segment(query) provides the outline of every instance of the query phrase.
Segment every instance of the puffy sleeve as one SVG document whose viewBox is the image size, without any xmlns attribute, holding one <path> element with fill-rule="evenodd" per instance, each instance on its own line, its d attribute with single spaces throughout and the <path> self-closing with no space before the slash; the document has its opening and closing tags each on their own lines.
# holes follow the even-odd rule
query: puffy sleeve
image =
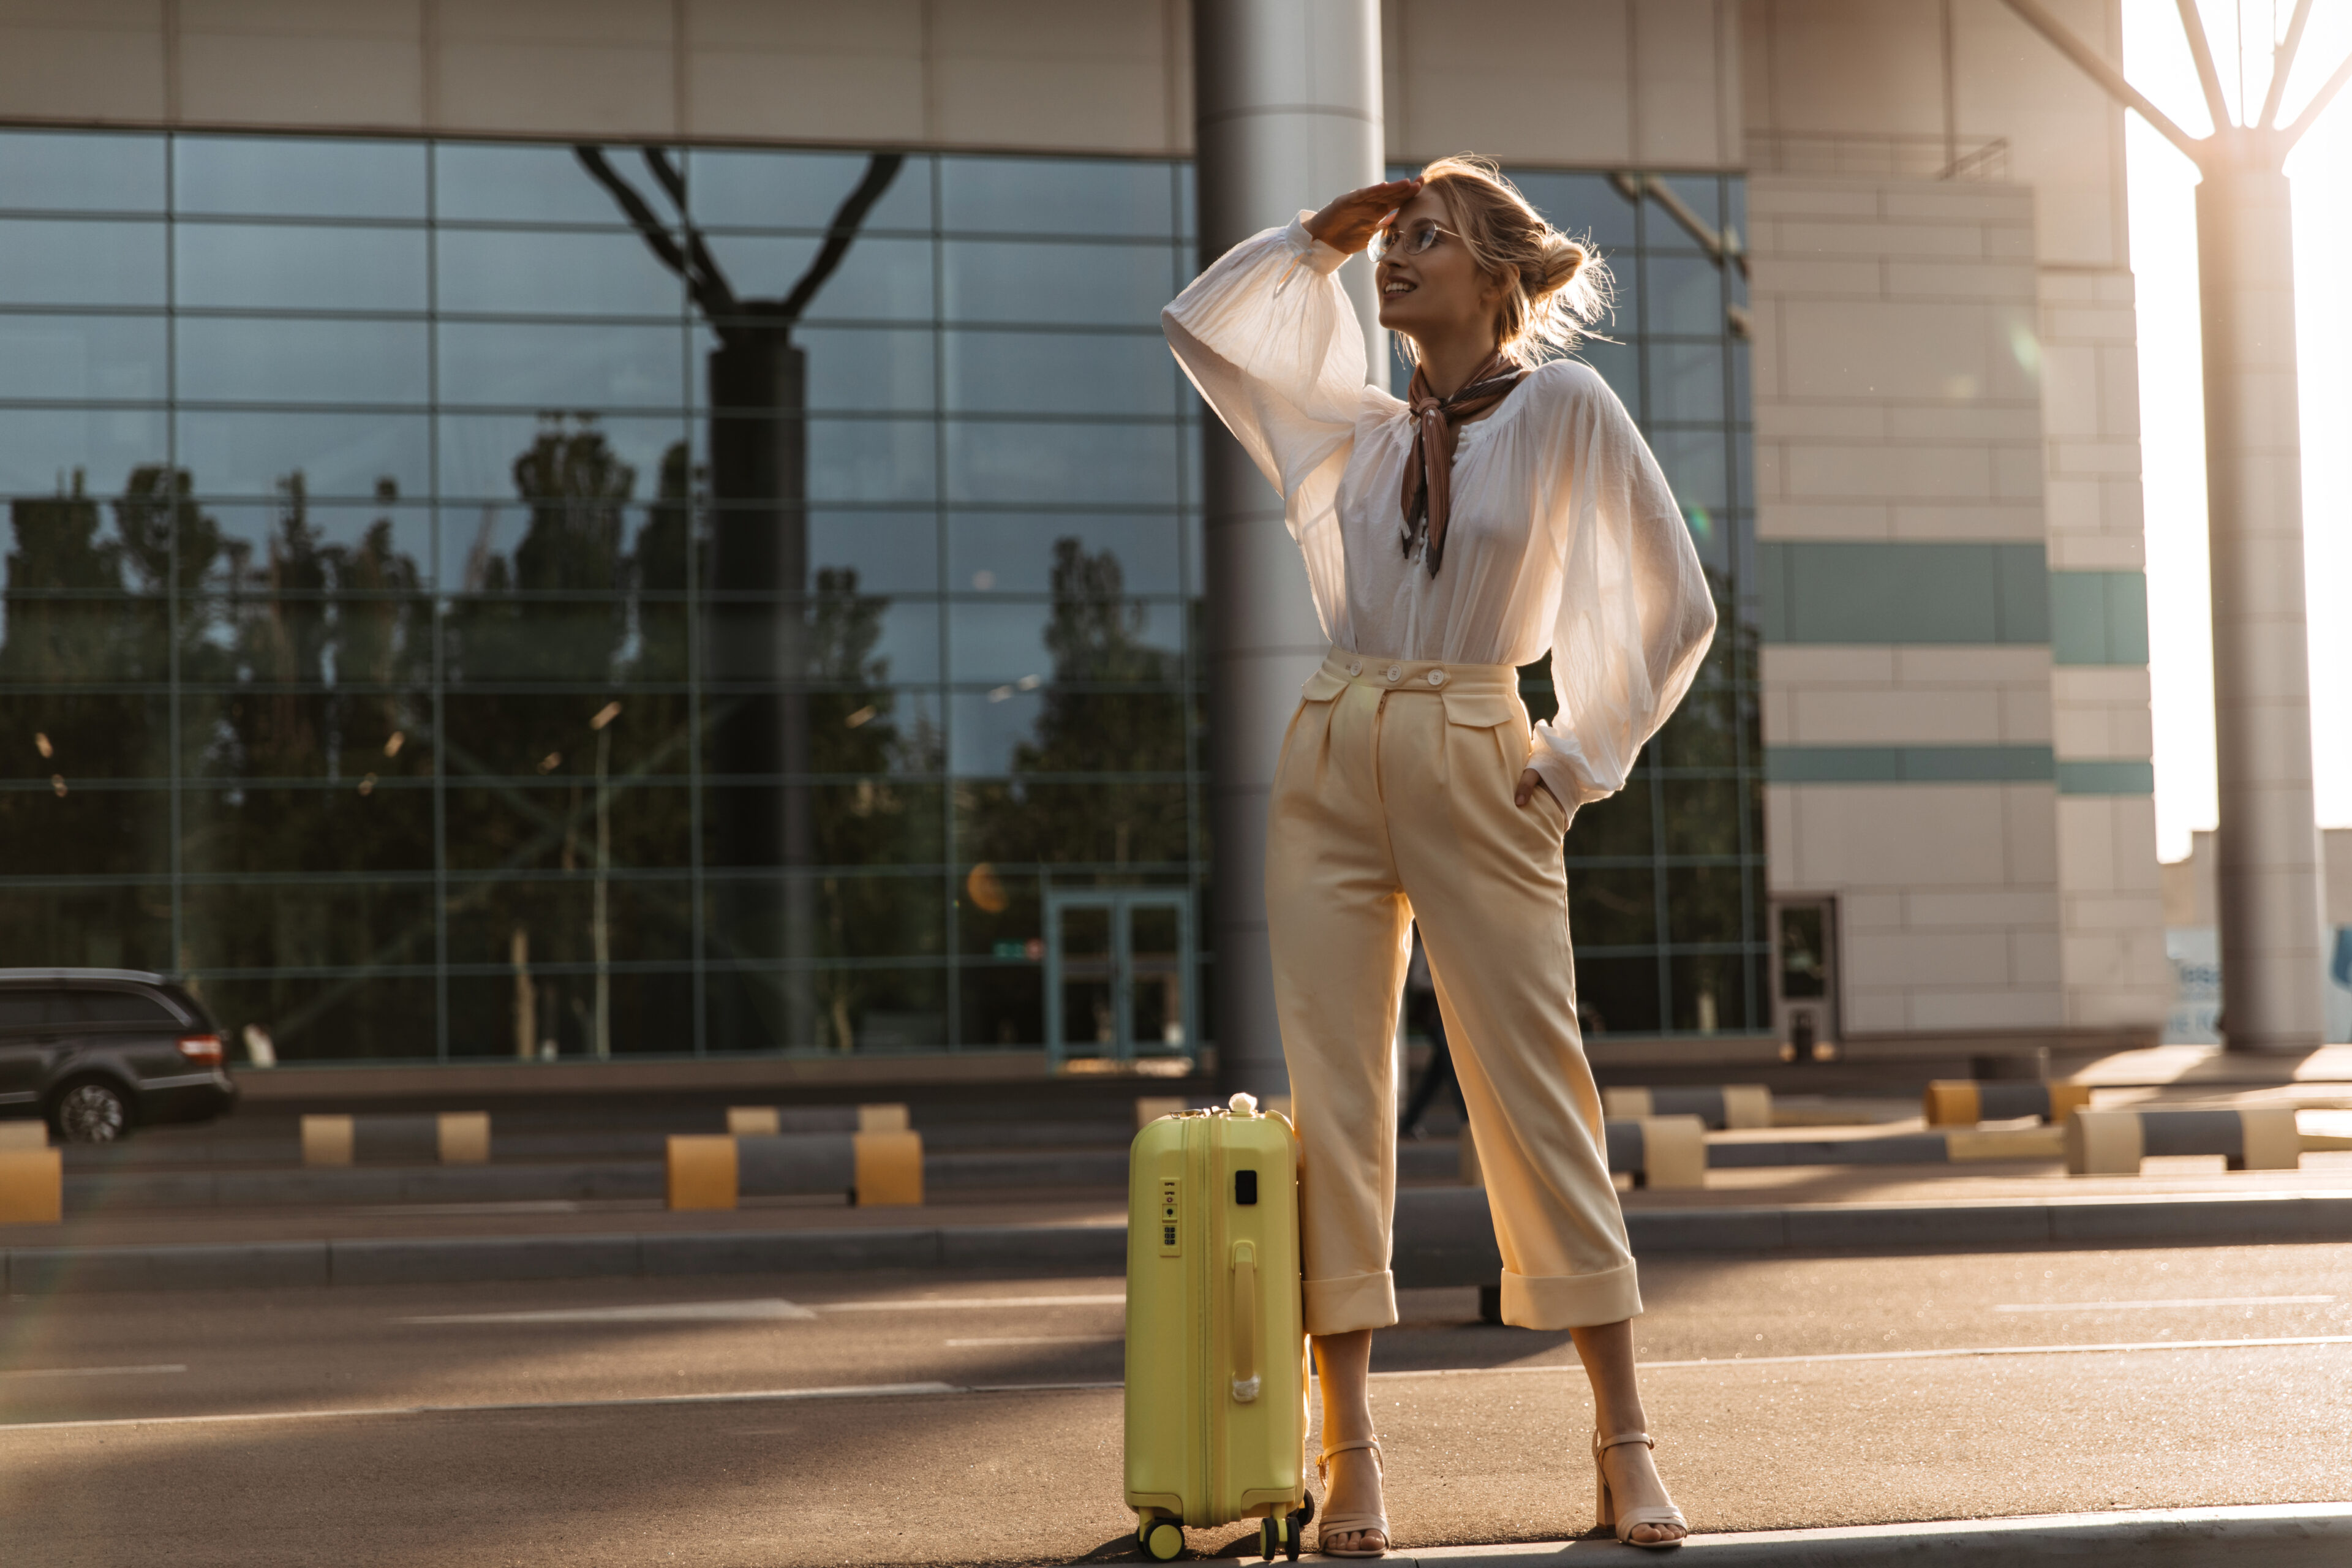
<svg viewBox="0 0 2352 1568">
<path fill-rule="evenodd" d="M 1555 438 L 1546 444 L 1544 486 L 1562 571 L 1562 592 L 1552 639 L 1551 668 L 1559 706 L 1555 717 L 1538 725 L 1529 763 L 1570 811 L 1622 789 L 1640 749 L 1684 698 L 1710 647 L 1717 618 L 1712 594 L 1685 522 L 1652 452 L 1612 390 L 1589 366 L 1567 365 Z"/>
<path fill-rule="evenodd" d="M 1335 273 L 1347 258 L 1306 232 L 1304 211 L 1289 226 L 1268 229 L 1234 247 L 1184 289 L 1160 314 L 1167 340 L 1189 378 L 1283 498 L 1287 526 L 1303 549 L 1327 635 L 1342 599 L 1344 567 L 1335 500 L 1370 391 L 1361 328 Z"/>
</svg>

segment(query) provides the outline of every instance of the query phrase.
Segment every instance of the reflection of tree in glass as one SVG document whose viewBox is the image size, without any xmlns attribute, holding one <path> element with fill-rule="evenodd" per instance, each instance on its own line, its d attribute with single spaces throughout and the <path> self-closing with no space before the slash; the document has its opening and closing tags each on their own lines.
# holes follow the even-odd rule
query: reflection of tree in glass
<svg viewBox="0 0 2352 1568">
<path fill-rule="evenodd" d="M 1054 544 L 1051 620 L 1044 637 L 1055 671 L 1034 728 L 1035 740 L 1014 748 L 1013 781 L 964 787 L 973 841 L 963 847 L 971 858 L 996 863 L 1097 862 L 1114 865 L 1181 865 L 1187 855 L 1185 793 L 1181 783 L 1066 783 L 1073 774 L 1183 774 L 1187 716 L 1180 655 L 1143 643 L 1144 612 L 1125 596 L 1121 567 L 1114 552 L 1089 553 L 1078 539 L 1065 537 Z"/>
<path fill-rule="evenodd" d="M 719 345 L 709 357 L 711 630 L 713 672 L 770 689 L 742 694 L 710 717 L 713 772 L 781 781 L 772 787 L 723 790 L 715 815 L 720 860 L 737 867 L 804 868 L 814 864 L 817 827 L 809 784 L 814 734 L 806 685 L 811 662 L 806 515 L 806 364 L 791 331 L 848 252 L 867 214 L 898 174 L 903 155 L 879 153 L 835 213 L 816 258 L 781 300 L 740 298 L 689 217 L 686 174 L 661 148 L 641 148 L 643 164 L 679 215 L 673 226 L 612 166 L 600 147 L 579 145 L 575 156 L 627 216 L 653 254 L 680 278 Z M 813 1042 L 817 998 L 802 980 L 816 958 L 817 917 L 810 879 L 788 871 L 779 879 L 750 878 L 724 880 L 713 947 L 728 956 L 785 960 L 784 971 L 753 970 L 715 988 L 714 1035 L 724 1049 Z"/>
</svg>

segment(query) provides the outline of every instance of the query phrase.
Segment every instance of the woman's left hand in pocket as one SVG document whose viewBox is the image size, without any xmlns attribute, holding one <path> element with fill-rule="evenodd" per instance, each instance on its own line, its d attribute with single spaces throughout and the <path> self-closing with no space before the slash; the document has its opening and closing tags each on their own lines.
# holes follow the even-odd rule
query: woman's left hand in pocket
<svg viewBox="0 0 2352 1568">
<path fill-rule="evenodd" d="M 1532 769 L 1525 769 L 1520 775 L 1515 792 L 1515 804 L 1523 809 L 1528 806 L 1538 791 L 1552 799 L 1556 805 L 1559 804 L 1540 774 Z"/>
</svg>

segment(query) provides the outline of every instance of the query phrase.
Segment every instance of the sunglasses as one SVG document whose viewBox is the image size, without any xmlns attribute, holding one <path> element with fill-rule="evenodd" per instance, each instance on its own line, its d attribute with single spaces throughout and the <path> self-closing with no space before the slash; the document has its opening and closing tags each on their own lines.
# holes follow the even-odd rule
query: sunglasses
<svg viewBox="0 0 2352 1568">
<path fill-rule="evenodd" d="M 1400 234 L 1392 223 L 1375 230 L 1368 247 L 1375 261 L 1384 259 L 1392 254 L 1408 258 L 1419 257 L 1431 249 L 1441 235 L 1454 235 L 1454 231 L 1446 229 L 1431 220 L 1423 220 Z"/>
</svg>

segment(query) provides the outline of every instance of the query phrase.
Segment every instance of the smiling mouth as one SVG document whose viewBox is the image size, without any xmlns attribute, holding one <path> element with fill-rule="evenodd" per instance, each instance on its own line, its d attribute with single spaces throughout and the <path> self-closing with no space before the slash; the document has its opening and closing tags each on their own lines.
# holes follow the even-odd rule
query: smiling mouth
<svg viewBox="0 0 2352 1568">
<path fill-rule="evenodd" d="M 1386 285 L 1382 290 L 1383 298 L 1393 297 L 1398 295 L 1413 291 L 1417 286 L 1409 282 L 1399 280 Z"/>
</svg>

